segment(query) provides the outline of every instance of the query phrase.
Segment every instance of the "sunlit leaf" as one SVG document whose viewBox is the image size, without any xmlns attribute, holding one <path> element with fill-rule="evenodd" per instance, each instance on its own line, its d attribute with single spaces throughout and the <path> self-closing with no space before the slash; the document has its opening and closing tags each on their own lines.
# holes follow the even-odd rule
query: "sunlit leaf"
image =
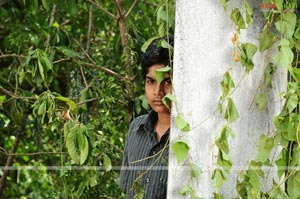
<svg viewBox="0 0 300 199">
<path fill-rule="evenodd" d="M 269 157 L 270 153 L 274 146 L 274 138 L 268 137 L 266 135 L 262 134 L 260 137 L 260 139 L 258 145 L 258 154 L 256 158 L 256 160 L 263 162 L 267 161 L 267 160 Z"/>
<path fill-rule="evenodd" d="M 252 19 L 253 11 L 253 10 L 247 1 L 248 0 L 244 0 L 244 5 L 246 12 L 246 23 L 249 25 L 251 25 L 253 21 Z"/>
<path fill-rule="evenodd" d="M 243 17 L 239 9 L 237 8 L 236 8 L 232 10 L 230 17 L 233 22 L 234 22 L 237 27 L 238 31 L 240 29 L 244 29 L 245 27 L 245 22 Z"/>
<path fill-rule="evenodd" d="M 190 131 L 190 126 L 188 122 L 186 122 L 186 120 L 179 114 L 178 114 L 175 119 L 175 124 L 177 128 L 184 132 L 186 132 Z"/>
<path fill-rule="evenodd" d="M 223 171 L 219 169 L 215 169 L 213 174 L 212 177 L 217 193 L 227 179 Z"/>
<path fill-rule="evenodd" d="M 255 98 L 255 103 L 256 101 L 258 111 L 262 111 L 266 106 L 268 102 L 268 98 L 266 93 L 260 93 L 256 95 Z"/>
<path fill-rule="evenodd" d="M 253 69 L 254 65 L 253 60 L 252 62 L 252 57 L 254 56 L 257 51 L 257 46 L 251 43 L 244 43 L 239 46 L 239 47 L 241 54 L 241 62 L 242 66 L 244 66 L 247 72 L 251 71 Z"/>
<path fill-rule="evenodd" d="M 151 38 L 150 38 L 142 45 L 141 50 L 142 52 L 146 52 L 146 50 L 148 47 L 152 42 L 154 40 L 160 37 L 153 37 Z"/>
<path fill-rule="evenodd" d="M 165 78 L 166 74 L 170 73 L 171 69 L 171 67 L 168 66 L 155 70 L 155 78 L 158 83 L 161 83 Z"/>
<path fill-rule="evenodd" d="M 103 156 L 103 165 L 105 169 L 107 172 L 111 170 L 112 169 L 112 165 L 111 160 L 105 153 Z"/>
<path fill-rule="evenodd" d="M 56 47 L 56 48 L 61 51 L 64 55 L 71 58 L 74 57 L 78 56 L 78 53 L 77 53 L 73 50 L 65 46 L 60 46 Z"/>
<path fill-rule="evenodd" d="M 276 41 L 276 37 L 273 32 L 272 30 L 267 27 L 266 27 L 260 35 L 259 38 L 259 51 L 262 52 L 265 50 L 266 50 L 272 47 L 272 46 L 275 42 Z"/>
<path fill-rule="evenodd" d="M 175 96 L 169 93 L 163 97 L 162 101 L 165 106 L 170 110 L 172 108 L 170 106 L 171 102 L 175 102 L 176 100 Z"/>
<path fill-rule="evenodd" d="M 297 18 L 295 13 L 293 12 L 283 12 L 282 15 L 275 24 L 276 29 L 286 38 L 291 40 L 294 33 Z"/>
<path fill-rule="evenodd" d="M 274 62 L 278 65 L 285 68 L 290 67 L 292 63 L 294 58 L 294 55 L 290 47 L 289 46 L 290 42 L 286 39 L 284 37 L 281 41 L 279 52 L 273 57 Z"/>
<path fill-rule="evenodd" d="M 287 107 L 290 113 L 291 112 L 299 105 L 299 100 L 298 95 L 294 93 L 295 94 L 291 94 L 288 99 L 287 102 Z"/>
<path fill-rule="evenodd" d="M 202 172 L 201 168 L 197 165 L 195 163 L 191 163 L 190 166 L 190 174 L 192 178 L 194 178 L 198 179 L 200 176 Z"/>
<path fill-rule="evenodd" d="M 281 178 L 284 173 L 285 173 L 287 164 L 288 164 L 289 158 L 288 152 L 287 150 L 283 148 L 278 156 L 275 162 L 277 166 L 278 179 L 279 178 Z"/>
<path fill-rule="evenodd" d="M 224 116 L 228 123 L 231 123 L 235 121 L 239 118 L 239 114 L 235 105 L 232 99 L 230 97 L 228 100 L 227 107 L 225 112 L 225 116 Z"/>
<path fill-rule="evenodd" d="M 172 146 L 172 148 L 175 154 L 178 164 L 182 163 L 188 156 L 189 151 L 190 147 L 189 146 L 186 142 L 182 141 L 176 141 Z"/>
<path fill-rule="evenodd" d="M 58 97 L 54 97 L 58 100 L 63 101 L 67 103 L 71 106 L 71 109 L 72 111 L 77 110 L 77 106 L 75 102 L 72 100 L 66 97 L 60 96 L 56 96 Z"/>
<path fill-rule="evenodd" d="M 296 172 L 295 173 L 295 174 L 289 177 L 287 184 L 288 189 L 287 190 L 288 194 L 290 197 L 291 198 L 299 198 L 300 194 L 300 188 L 299 190 L 300 184 L 300 172 L 298 171 Z"/>
</svg>

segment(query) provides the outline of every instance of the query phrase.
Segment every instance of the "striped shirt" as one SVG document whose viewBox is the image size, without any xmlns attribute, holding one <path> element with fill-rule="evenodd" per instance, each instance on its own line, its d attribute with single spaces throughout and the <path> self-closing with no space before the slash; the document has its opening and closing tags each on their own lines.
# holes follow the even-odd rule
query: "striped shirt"
<svg viewBox="0 0 300 199">
<path fill-rule="evenodd" d="M 130 125 L 126 140 L 123 156 L 122 165 L 120 176 L 120 187 L 126 194 L 126 199 L 133 199 L 135 195 L 144 192 L 143 199 L 165 199 L 167 190 L 168 166 L 168 155 L 169 131 L 168 129 L 161 138 L 159 142 L 157 142 L 154 126 L 158 118 L 157 113 L 152 111 L 148 114 L 137 117 Z M 142 186 L 142 190 L 138 189 Z"/>
</svg>

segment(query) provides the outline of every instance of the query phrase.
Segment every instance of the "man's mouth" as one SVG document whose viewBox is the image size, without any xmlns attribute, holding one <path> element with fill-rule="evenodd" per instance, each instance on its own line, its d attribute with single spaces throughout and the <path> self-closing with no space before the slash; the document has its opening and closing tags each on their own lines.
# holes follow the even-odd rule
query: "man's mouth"
<svg viewBox="0 0 300 199">
<path fill-rule="evenodd" d="M 163 102 L 160 100 L 155 100 L 152 102 L 156 105 L 160 105 L 159 106 L 163 105 Z"/>
</svg>

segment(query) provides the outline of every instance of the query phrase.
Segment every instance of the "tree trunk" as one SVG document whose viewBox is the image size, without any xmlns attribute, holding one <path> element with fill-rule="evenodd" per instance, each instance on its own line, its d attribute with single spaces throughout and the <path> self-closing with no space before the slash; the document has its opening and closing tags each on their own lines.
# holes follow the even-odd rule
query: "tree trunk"
<svg viewBox="0 0 300 199">
<path fill-rule="evenodd" d="M 189 164 L 178 165 L 174 152 L 170 149 L 168 191 L 168 199 L 175 199 L 183 198 L 179 192 L 186 184 L 193 187 L 197 195 L 202 198 L 214 198 L 213 194 L 216 190 L 212 178 L 213 173 L 217 166 L 216 158 L 218 150 L 215 143 L 222 127 L 227 124 L 224 118 L 224 110 L 222 116 L 217 110 L 218 102 L 222 92 L 220 83 L 226 71 L 230 72 L 237 88 L 231 97 L 235 104 L 239 113 L 239 119 L 231 124 L 228 124 L 235 134 L 234 138 L 229 137 L 229 156 L 233 165 L 225 183 L 219 193 L 224 194 L 224 198 L 233 198 L 237 196 L 236 186 L 236 178 L 239 173 L 248 168 L 248 161 L 254 159 L 258 151 L 257 143 L 261 135 L 273 131 L 273 118 L 280 110 L 282 103 L 279 98 L 279 93 L 286 89 L 286 70 L 278 68 L 273 77 L 272 86 L 266 91 L 269 103 L 266 109 L 259 112 L 253 99 L 264 82 L 260 80 L 264 77 L 267 61 L 264 53 L 257 52 L 253 59 L 254 69 L 248 73 L 237 61 L 234 65 L 232 53 L 236 46 L 230 41 L 236 30 L 233 23 L 230 19 L 230 7 L 225 13 L 220 1 L 205 0 L 201 1 L 180 0 L 176 2 L 176 24 L 174 58 L 173 84 L 178 105 L 172 107 L 172 121 L 174 121 L 177 114 L 182 113 L 185 119 L 190 123 L 191 131 L 183 135 L 172 122 L 170 147 L 174 142 L 182 139 L 190 145 L 189 158 L 203 170 L 198 180 L 191 179 Z M 253 25 L 241 32 L 240 39 L 243 43 L 250 42 L 258 45 L 259 34 L 262 30 L 263 19 L 258 2 L 251 0 L 250 4 L 255 6 L 254 11 Z M 269 179 L 262 186 L 268 190 L 272 184 Z M 233 0 L 231 4 L 240 6 L 242 1 Z M 276 173 L 276 169 L 271 168 L 270 175 Z M 175 109 L 180 106 L 180 111 Z"/>
</svg>

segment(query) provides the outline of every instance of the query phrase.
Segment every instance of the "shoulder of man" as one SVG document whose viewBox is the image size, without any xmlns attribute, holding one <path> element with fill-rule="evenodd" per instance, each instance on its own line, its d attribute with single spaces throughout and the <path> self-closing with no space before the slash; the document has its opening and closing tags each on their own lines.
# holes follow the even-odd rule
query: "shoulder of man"
<svg viewBox="0 0 300 199">
<path fill-rule="evenodd" d="M 141 115 L 133 119 L 133 120 L 130 125 L 131 128 L 138 127 L 142 124 L 143 124 L 145 123 L 148 116 L 149 116 L 149 112 L 148 114 Z"/>
</svg>

